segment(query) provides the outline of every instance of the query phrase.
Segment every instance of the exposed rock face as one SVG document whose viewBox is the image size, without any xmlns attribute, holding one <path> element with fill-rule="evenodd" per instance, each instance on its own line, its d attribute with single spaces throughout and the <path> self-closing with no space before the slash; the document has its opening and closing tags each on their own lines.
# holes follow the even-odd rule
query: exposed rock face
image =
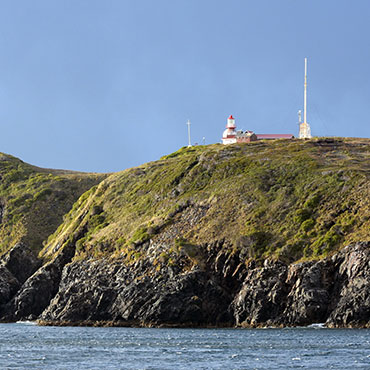
<svg viewBox="0 0 370 370">
<path fill-rule="evenodd" d="M 54 260 L 46 264 L 40 268 L 31 276 L 27 279 L 13 298 L 3 308 L 1 313 L 4 321 L 12 321 L 22 319 L 35 319 L 46 308 L 50 301 L 57 292 L 63 268 L 67 263 L 71 261 L 75 251 L 74 246 L 69 246 L 67 245 L 58 255 Z"/>
<path fill-rule="evenodd" d="M 11 298 L 17 291 L 20 287 L 20 284 L 18 280 L 12 275 L 8 269 L 3 266 L 0 266 L 0 305 L 1 305 L 9 301 Z"/>
<path fill-rule="evenodd" d="M 39 268 L 41 263 L 35 256 L 29 248 L 22 243 L 18 243 L 10 250 L 6 253 L 2 259 L 2 263 L 12 274 L 20 283 L 24 283 L 27 278 L 31 275 Z"/>
<path fill-rule="evenodd" d="M 19 243 L 6 253 L 2 258 L 0 262 L 0 306 L 9 301 L 28 277 L 35 272 L 40 265 L 40 263 L 34 255 L 31 250 L 21 243 Z"/>
<path fill-rule="evenodd" d="M 333 258 L 334 263 L 340 266 L 334 290 L 335 297 L 337 298 L 327 321 L 328 326 L 332 327 L 341 326 L 349 326 L 367 323 L 369 326 L 370 317 L 370 243 L 362 243 L 357 245 L 353 248 L 347 247 L 338 255 Z"/>
<path fill-rule="evenodd" d="M 2 302 L 9 301 L 2 309 L 1 316 L 3 320 L 37 318 L 49 323 L 72 323 L 108 321 L 130 325 L 167 325 L 188 326 L 207 325 L 250 326 L 283 325 L 292 326 L 323 322 L 332 327 L 351 326 L 370 326 L 370 243 L 359 243 L 345 248 L 334 256 L 323 260 L 287 265 L 281 262 L 266 260 L 262 266 L 256 266 L 254 261 L 245 266 L 238 254 L 229 254 L 221 241 L 205 248 L 202 263 L 187 271 L 180 266 L 185 256 L 179 257 L 178 263 L 171 266 L 162 265 L 161 269 L 154 269 L 150 259 L 142 260 L 130 265 L 125 264 L 123 260 L 83 260 L 71 262 L 74 252 L 74 245 L 65 246 L 55 259 L 42 267 L 22 284 L 3 266 L 0 270 L 0 298 Z"/>
<path fill-rule="evenodd" d="M 272 319 L 281 315 L 286 300 L 287 290 L 284 283 L 287 275 L 287 266 L 280 263 L 271 263 L 266 260 L 263 268 L 253 268 L 249 270 L 241 289 L 235 298 L 232 304 L 232 309 L 237 325 L 243 325 L 254 326 L 260 323 L 267 323 L 272 324 Z"/>
<path fill-rule="evenodd" d="M 240 291 L 236 296 L 231 306 L 238 326 L 288 325 L 292 326 L 326 322 L 329 327 L 356 326 L 370 326 L 370 243 L 359 243 L 354 246 L 348 246 L 332 257 L 318 262 L 309 262 L 287 266 L 279 263 L 265 263 L 265 267 L 250 270 Z"/>
<path fill-rule="evenodd" d="M 138 279 L 132 271 L 118 262 L 112 264 L 105 261 L 99 261 L 91 263 L 85 261 L 70 264 L 64 269 L 61 283 L 58 293 L 41 316 L 41 320 L 52 321 L 67 321 L 102 320 L 125 321 L 138 324 L 157 325 L 164 324 L 190 325 L 223 323 L 227 318 L 228 303 L 232 297 L 211 277 L 206 272 L 198 270 L 183 274 L 175 275 L 171 268 L 151 276 L 144 276 Z M 145 272 L 140 267 L 135 268 Z"/>
<path fill-rule="evenodd" d="M 331 296 L 331 290 L 336 278 L 335 274 L 333 270 L 333 265 L 328 261 L 321 261 L 316 263 L 305 263 L 288 266 L 288 275 L 285 283 L 287 287 L 287 295 L 286 306 L 281 319 L 285 323 L 289 325 L 305 325 L 317 322 L 321 322 L 327 317 Z"/>
</svg>

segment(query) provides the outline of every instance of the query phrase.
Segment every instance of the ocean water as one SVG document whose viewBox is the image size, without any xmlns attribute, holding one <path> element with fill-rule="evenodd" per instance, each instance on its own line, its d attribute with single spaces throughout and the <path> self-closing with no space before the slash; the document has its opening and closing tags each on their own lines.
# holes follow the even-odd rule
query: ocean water
<svg viewBox="0 0 370 370">
<path fill-rule="evenodd" d="M 312 369 L 370 369 L 370 330 L 344 329 L 327 329 L 318 327 L 286 329 L 173 329 L 117 328 L 61 327 L 40 327 L 30 323 L 19 323 L 15 324 L 0 324 L 0 369 L 188 369 L 297 369 L 301 368 Z"/>
</svg>

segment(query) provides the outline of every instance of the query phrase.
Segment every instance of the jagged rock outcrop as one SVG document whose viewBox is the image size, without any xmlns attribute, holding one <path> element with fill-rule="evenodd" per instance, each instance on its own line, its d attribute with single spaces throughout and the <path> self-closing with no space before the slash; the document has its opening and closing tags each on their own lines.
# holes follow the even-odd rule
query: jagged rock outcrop
<svg viewBox="0 0 370 370">
<path fill-rule="evenodd" d="M 1 311 L 2 319 L 6 321 L 12 321 L 22 319 L 36 319 L 48 305 L 58 290 L 61 276 L 64 266 L 71 261 L 74 255 L 75 249 L 74 245 L 69 245 L 67 244 L 60 252 L 55 259 L 47 263 L 36 271 L 33 275 L 28 278 L 21 287 L 11 301 L 4 306 Z"/>
<path fill-rule="evenodd" d="M 324 322 L 331 327 L 367 327 L 370 323 L 370 242 L 359 243 L 349 246 L 332 256 L 322 260 L 299 263 L 289 265 L 268 259 L 259 267 L 254 260 L 245 266 L 238 254 L 226 251 L 222 241 L 203 247 L 202 263 L 187 271 L 181 265 L 187 257 L 179 256 L 178 264 L 170 266 L 161 265 L 161 269 L 154 269 L 150 259 L 144 260 L 128 265 L 124 259 L 74 260 L 75 246 L 67 243 L 59 252 L 55 259 L 42 266 L 22 284 L 10 271 L 17 273 L 10 261 L 22 260 L 22 254 L 17 254 L 16 249 L 5 258 L 0 269 L 0 298 L 3 302 L 10 301 L 1 309 L 1 320 L 38 319 L 47 324 L 60 324 L 108 322 L 121 325 L 136 325 L 157 326 L 164 325 L 187 326 L 239 326 L 248 327 L 271 326 L 293 326 Z"/>
<path fill-rule="evenodd" d="M 32 275 L 40 266 L 41 262 L 27 246 L 22 243 L 18 243 L 10 250 L 3 256 L 2 261 L 3 266 L 8 269 L 13 276 L 21 283 L 24 283 L 28 277 Z"/>
<path fill-rule="evenodd" d="M 1 258 L 0 265 L 0 306 L 9 301 L 28 277 L 32 275 L 40 266 L 40 262 L 29 248 L 22 243 L 18 243 Z"/>
<path fill-rule="evenodd" d="M 217 280 L 203 271 L 196 270 L 185 273 L 177 274 L 170 268 L 161 271 L 153 276 L 139 275 L 146 272 L 144 266 L 136 266 L 135 271 L 122 265 L 119 261 L 112 264 L 104 260 L 94 262 L 84 261 L 70 264 L 64 269 L 59 291 L 48 307 L 39 318 L 45 321 L 59 322 L 92 321 L 109 321 L 128 322 L 136 324 L 155 325 L 167 324 L 180 325 L 199 325 L 232 323 L 232 318 L 227 315 L 228 305 L 232 297 L 222 288 Z"/>
<path fill-rule="evenodd" d="M 335 300 L 327 322 L 328 327 L 340 327 L 369 325 L 370 319 L 370 243 L 360 243 L 353 247 L 348 246 L 342 250 L 339 254 L 333 257 L 333 262 L 339 265 L 339 269 L 337 278 L 335 282 L 334 293 Z"/>
<path fill-rule="evenodd" d="M 307 325 L 312 323 L 323 322 L 328 314 L 332 288 L 336 278 L 335 271 L 336 266 L 331 261 L 325 260 L 324 261 L 300 263 L 289 266 L 287 278 L 285 282 L 287 294 L 286 306 L 281 318 L 279 318 L 284 324 L 291 325 Z"/>
<path fill-rule="evenodd" d="M 329 327 L 361 327 L 370 325 L 370 242 L 348 246 L 333 256 L 317 262 L 313 261 L 295 264 L 289 266 L 279 263 L 267 263 L 261 268 L 252 269 L 248 274 L 240 291 L 235 298 L 231 306 L 236 320 L 236 324 L 242 326 L 286 325 L 292 326 L 326 322 Z"/>
<path fill-rule="evenodd" d="M 255 326 L 261 323 L 273 324 L 273 318 L 278 317 L 281 315 L 286 299 L 286 287 L 284 283 L 287 275 L 287 266 L 281 263 L 273 263 L 266 260 L 263 267 L 251 268 L 248 273 L 239 292 L 236 296 L 231 306 L 236 322 L 238 326 L 242 325 Z"/>
<path fill-rule="evenodd" d="M 8 269 L 3 266 L 0 265 L 0 306 L 9 301 L 14 294 L 15 294 L 20 287 L 20 284 L 18 280 L 12 275 Z"/>
</svg>

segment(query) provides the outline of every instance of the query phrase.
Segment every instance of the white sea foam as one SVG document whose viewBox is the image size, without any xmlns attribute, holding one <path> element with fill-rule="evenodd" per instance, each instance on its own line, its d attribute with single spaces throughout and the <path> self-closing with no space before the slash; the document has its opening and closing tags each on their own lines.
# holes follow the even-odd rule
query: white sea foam
<svg viewBox="0 0 370 370">
<path fill-rule="evenodd" d="M 310 325 L 306 326 L 309 328 L 314 328 L 319 329 L 326 328 L 325 323 L 315 323 Z"/>
<path fill-rule="evenodd" d="M 18 324 L 29 325 L 37 325 L 37 322 L 35 321 L 23 320 L 25 321 L 19 321 L 15 322 Z"/>
</svg>

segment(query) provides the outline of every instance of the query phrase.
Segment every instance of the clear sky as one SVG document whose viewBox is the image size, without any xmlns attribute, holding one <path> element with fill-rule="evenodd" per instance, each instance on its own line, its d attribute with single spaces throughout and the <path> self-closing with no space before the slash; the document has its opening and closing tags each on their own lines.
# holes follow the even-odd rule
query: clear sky
<svg viewBox="0 0 370 370">
<path fill-rule="evenodd" d="M 219 143 L 228 115 L 234 114 L 238 128 L 252 130 L 257 133 L 298 133 L 297 112 L 303 106 L 303 85 L 304 57 L 308 57 L 308 121 L 314 136 L 331 136 L 370 137 L 370 0 L 362 0 L 66 0 L 0 0 L 0 151 L 11 154 L 37 166 L 101 172 L 116 171 L 157 159 L 187 144 L 187 119 L 192 121 L 192 141 L 201 143 L 204 136 L 207 143 Z"/>
</svg>

